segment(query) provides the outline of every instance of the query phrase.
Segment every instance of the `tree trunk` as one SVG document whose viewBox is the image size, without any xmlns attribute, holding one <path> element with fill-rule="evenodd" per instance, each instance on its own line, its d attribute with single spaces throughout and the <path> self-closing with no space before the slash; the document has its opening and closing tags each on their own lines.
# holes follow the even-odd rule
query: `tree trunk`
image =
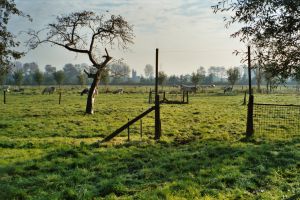
<svg viewBox="0 0 300 200">
<path fill-rule="evenodd" d="M 98 70 L 97 73 L 96 73 L 90 88 L 88 95 L 86 107 L 86 114 L 92 114 L 94 113 L 94 109 L 93 109 L 94 107 L 95 95 L 95 90 L 98 85 L 99 85 L 100 81 L 101 74 L 101 70 Z"/>
</svg>

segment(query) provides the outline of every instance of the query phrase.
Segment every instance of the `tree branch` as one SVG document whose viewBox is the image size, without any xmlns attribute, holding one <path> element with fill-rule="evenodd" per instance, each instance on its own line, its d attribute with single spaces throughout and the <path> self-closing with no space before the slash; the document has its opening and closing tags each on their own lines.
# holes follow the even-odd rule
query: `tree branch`
<svg viewBox="0 0 300 200">
<path fill-rule="evenodd" d="M 84 73 L 89 77 L 87 78 L 94 78 L 96 75 L 97 74 L 93 74 L 88 72 L 84 69 Z"/>
</svg>

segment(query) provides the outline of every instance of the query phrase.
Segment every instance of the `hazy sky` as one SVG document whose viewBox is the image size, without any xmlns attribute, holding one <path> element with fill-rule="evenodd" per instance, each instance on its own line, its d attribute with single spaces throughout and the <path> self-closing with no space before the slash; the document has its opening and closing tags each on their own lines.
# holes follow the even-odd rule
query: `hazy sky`
<svg viewBox="0 0 300 200">
<path fill-rule="evenodd" d="M 152 64 L 154 67 L 155 59 L 155 48 L 159 48 L 160 53 L 159 68 L 169 74 L 182 74 L 194 72 L 200 66 L 208 67 L 211 66 L 221 66 L 230 67 L 240 65 L 240 57 L 235 56 L 231 53 L 236 49 L 243 49 L 244 45 L 237 39 L 230 38 L 230 34 L 236 30 L 235 28 L 225 29 L 222 15 L 213 13 L 211 7 L 217 0 L 105 0 L 15 0 L 17 7 L 26 13 L 31 15 L 33 19 L 31 23 L 19 18 L 11 21 L 11 30 L 16 31 L 25 30 L 29 28 L 42 29 L 45 25 L 54 21 L 56 15 L 65 14 L 76 11 L 88 10 L 92 10 L 99 13 L 103 13 L 107 10 L 114 14 L 120 14 L 133 26 L 135 35 L 134 44 L 126 51 L 115 49 L 110 51 L 111 56 L 117 59 L 122 58 L 132 68 L 137 70 L 139 74 L 143 73 L 146 64 Z M 42 69 L 47 63 L 61 69 L 65 63 L 81 64 L 79 63 L 90 63 L 86 55 L 82 55 L 69 52 L 65 49 L 48 45 L 43 45 L 33 51 L 29 52 L 20 62 L 37 62 Z"/>
</svg>

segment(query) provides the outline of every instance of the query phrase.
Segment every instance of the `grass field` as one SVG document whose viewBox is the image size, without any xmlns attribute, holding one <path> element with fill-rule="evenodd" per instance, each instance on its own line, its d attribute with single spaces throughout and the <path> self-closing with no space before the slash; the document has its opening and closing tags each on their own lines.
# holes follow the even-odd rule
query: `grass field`
<svg viewBox="0 0 300 200">
<path fill-rule="evenodd" d="M 7 95 L 7 104 L 0 105 L 0 199 L 300 199 L 300 133 L 290 131 L 285 133 L 257 135 L 249 142 L 243 142 L 246 122 L 246 106 L 243 106 L 243 93 L 223 95 L 221 90 L 194 95 L 190 95 L 190 105 L 161 105 L 162 137 L 159 142 L 154 142 L 154 112 L 143 118 L 143 138 L 140 137 L 140 122 L 131 127 L 131 141 L 127 143 L 127 131 L 110 142 L 100 145 L 96 142 L 110 133 L 151 106 L 148 102 L 147 88 L 131 88 L 133 92 L 129 94 L 99 94 L 96 98 L 95 115 L 84 115 L 86 97 L 78 94 L 78 89 L 64 89 L 61 106 L 58 102 L 58 94 L 48 95 L 41 95 L 38 88 L 29 88 L 22 94 L 11 93 Z M 260 95 L 256 94 L 255 101 L 262 103 L 300 104 L 300 95 L 282 94 Z"/>
</svg>

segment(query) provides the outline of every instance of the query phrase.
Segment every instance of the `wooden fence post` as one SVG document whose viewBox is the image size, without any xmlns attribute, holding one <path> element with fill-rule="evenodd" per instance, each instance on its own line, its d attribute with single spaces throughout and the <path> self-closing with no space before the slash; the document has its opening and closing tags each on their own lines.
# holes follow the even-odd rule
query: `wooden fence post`
<svg viewBox="0 0 300 200">
<path fill-rule="evenodd" d="M 62 95 L 60 91 L 59 93 L 59 104 L 61 104 L 61 95 Z"/>
<path fill-rule="evenodd" d="M 182 92 L 183 95 L 182 100 L 183 104 L 185 101 L 185 92 L 183 90 L 183 94 Z"/>
<path fill-rule="evenodd" d="M 255 96 L 251 95 L 249 97 L 248 107 L 247 118 L 247 124 L 246 135 L 247 137 L 251 137 L 253 135 L 254 131 L 253 119 L 254 97 Z"/>
<path fill-rule="evenodd" d="M 152 102 L 152 91 L 150 87 L 149 96 L 148 103 L 151 104 Z"/>
<path fill-rule="evenodd" d="M 160 114 L 159 95 L 156 95 L 155 100 L 155 140 L 159 140 L 161 136 L 161 125 Z"/>
<path fill-rule="evenodd" d="M 186 95 L 187 99 L 187 104 L 189 104 L 189 92 L 187 91 L 186 93 L 187 97 Z"/>
<path fill-rule="evenodd" d="M 251 78 L 251 68 L 252 70 L 251 63 L 251 49 L 249 45 L 248 47 L 248 69 L 249 93 L 249 100 L 248 104 L 247 119 L 246 136 L 248 138 L 252 136 L 254 132 L 253 121 L 253 113 L 254 99 L 252 87 Z"/>
<path fill-rule="evenodd" d="M 4 96 L 3 101 L 5 105 L 6 103 L 6 91 L 4 90 L 3 92 Z"/>
<path fill-rule="evenodd" d="M 161 128 L 160 111 L 160 105 L 158 91 L 158 54 L 159 50 L 157 48 L 156 51 L 156 68 L 155 75 L 156 73 L 155 82 L 155 135 L 154 139 L 157 140 L 159 140 L 161 136 Z"/>
<path fill-rule="evenodd" d="M 243 106 L 244 105 L 248 104 L 247 103 L 247 98 L 246 100 L 247 96 L 247 91 L 245 91 L 244 96 Z"/>
<path fill-rule="evenodd" d="M 130 127 L 129 125 L 127 130 L 128 134 L 128 141 L 130 141 Z M 129 119 L 128 117 L 128 121 L 129 123 Z"/>
<path fill-rule="evenodd" d="M 143 129 L 142 124 L 142 118 L 140 121 L 140 134 L 142 140 L 142 133 Z"/>
</svg>

